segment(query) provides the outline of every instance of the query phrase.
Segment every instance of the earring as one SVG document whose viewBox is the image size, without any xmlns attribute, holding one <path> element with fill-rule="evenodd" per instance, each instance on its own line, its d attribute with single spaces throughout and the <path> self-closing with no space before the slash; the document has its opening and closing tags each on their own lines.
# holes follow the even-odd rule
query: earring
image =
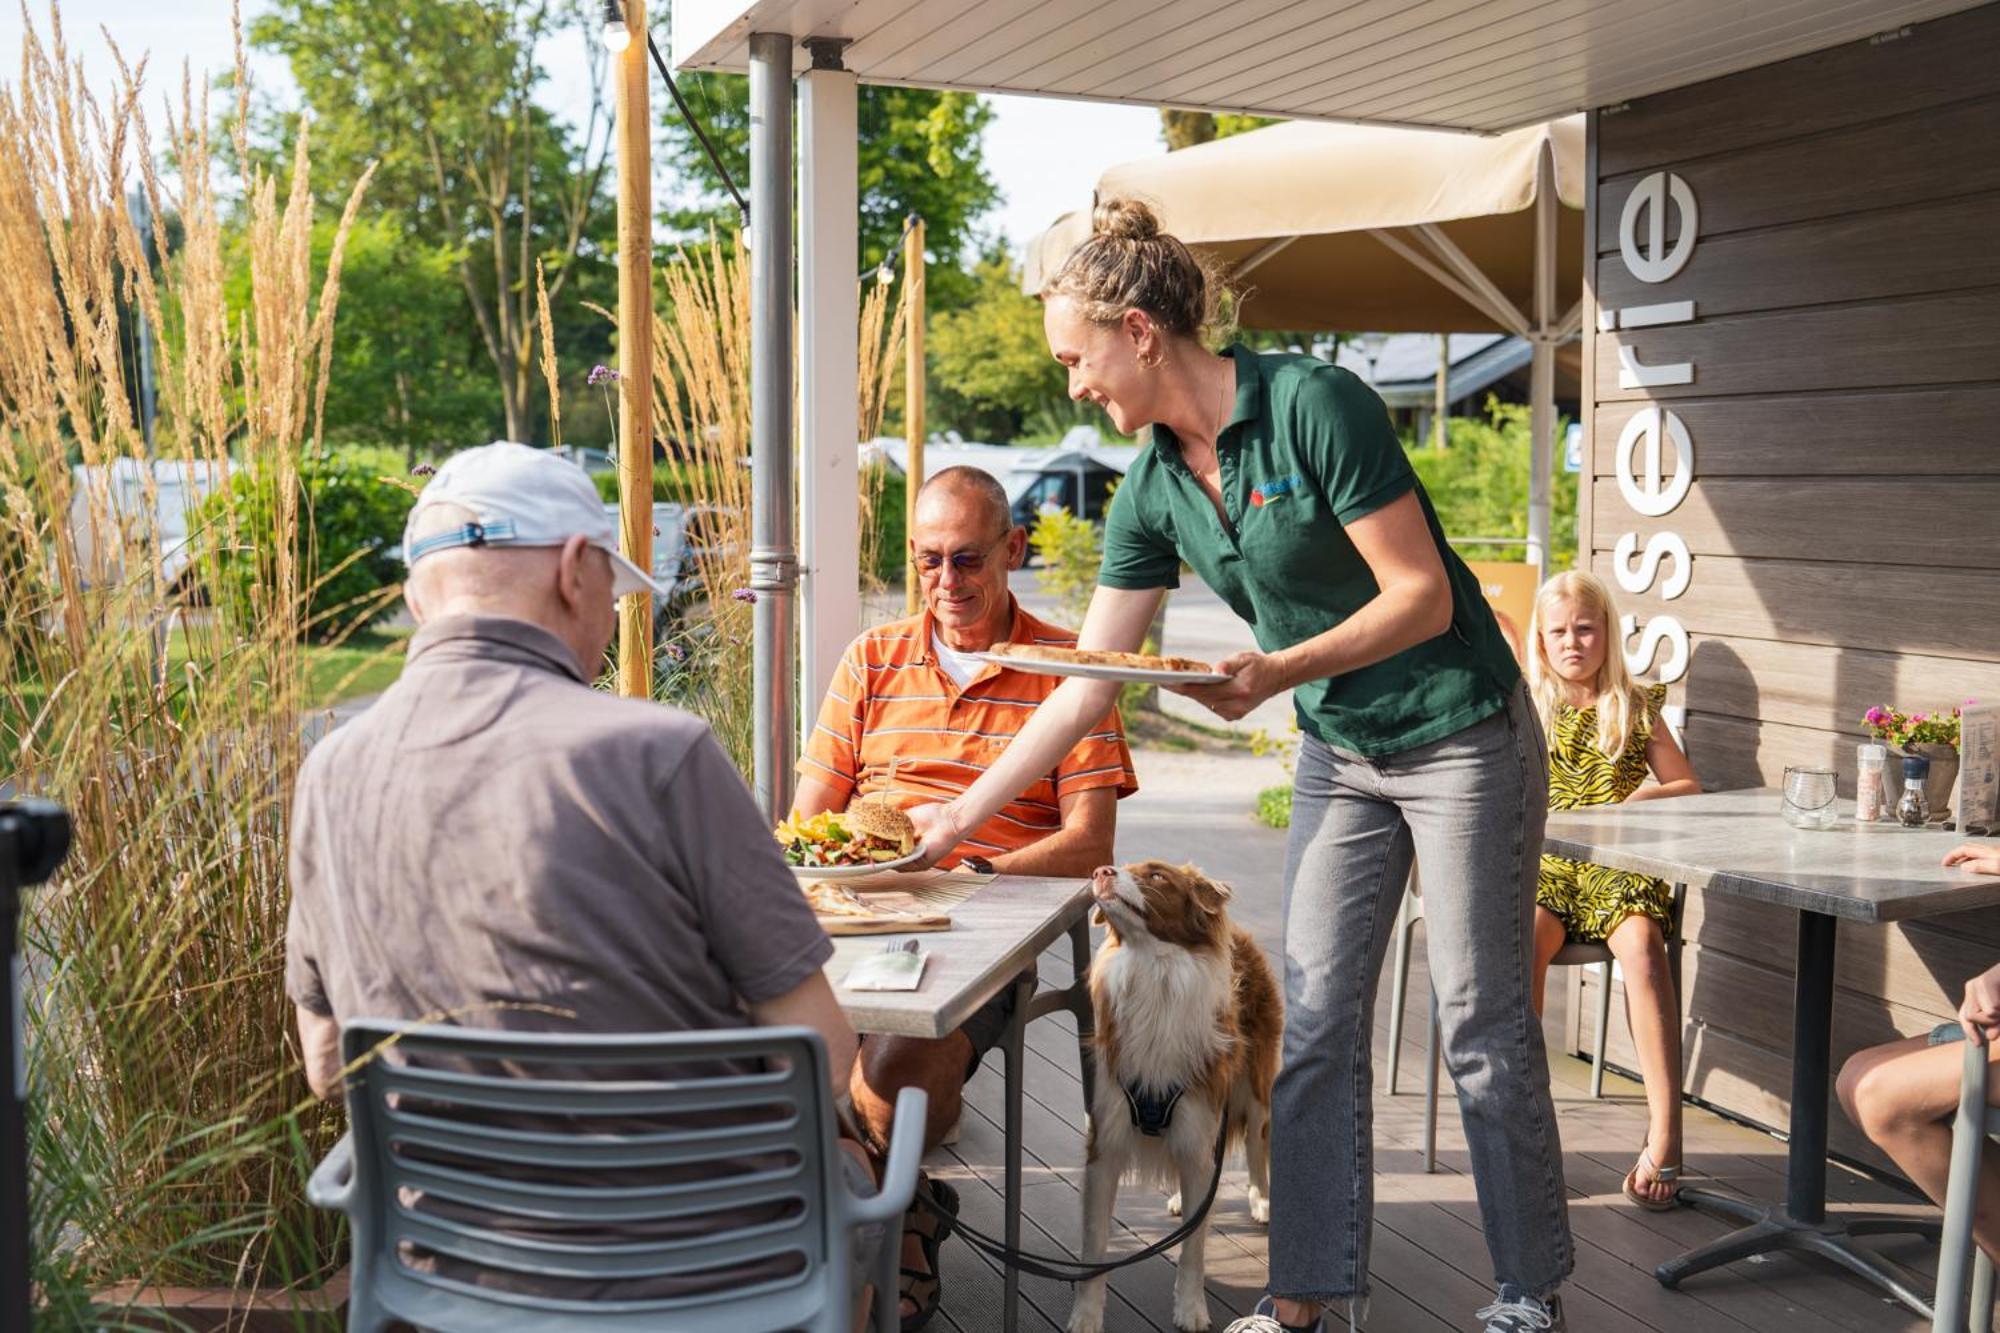
<svg viewBox="0 0 2000 1333">
<path fill-rule="evenodd" d="M 1154 352 L 1150 357 L 1142 353 L 1138 358 L 1138 364 L 1142 370 L 1150 371 L 1155 369 L 1163 362 L 1164 358 L 1162 354 Z"/>
</svg>

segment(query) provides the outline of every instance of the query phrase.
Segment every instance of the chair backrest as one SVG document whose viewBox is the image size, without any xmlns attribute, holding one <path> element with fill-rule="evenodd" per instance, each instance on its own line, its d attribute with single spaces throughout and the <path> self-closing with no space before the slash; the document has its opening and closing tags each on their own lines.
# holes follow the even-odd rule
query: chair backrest
<svg viewBox="0 0 2000 1333">
<path fill-rule="evenodd" d="M 348 1099 L 354 1147 L 352 1328 L 375 1328 L 392 1317 L 442 1332 L 502 1333 L 545 1328 L 730 1330 L 839 1328 L 846 1322 L 851 1231 L 845 1219 L 826 1054 L 819 1034 L 805 1027 L 659 1035 L 517 1033 L 360 1020 L 344 1025 Z"/>
</svg>

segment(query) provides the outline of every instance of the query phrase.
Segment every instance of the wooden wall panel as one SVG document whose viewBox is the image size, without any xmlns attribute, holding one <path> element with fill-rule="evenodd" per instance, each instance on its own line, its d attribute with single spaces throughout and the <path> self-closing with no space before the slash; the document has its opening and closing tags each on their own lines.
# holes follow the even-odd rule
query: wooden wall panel
<svg viewBox="0 0 2000 1333">
<path fill-rule="evenodd" d="M 2000 474 L 1951 478 L 1815 478 L 1809 503 L 1802 501 L 1797 477 L 1745 478 L 1702 477 L 1672 514 L 1656 519 L 1635 515 L 1618 533 L 1596 532 L 1592 537 L 1601 550 L 1614 547 L 1621 532 L 1637 532 L 1641 550 L 1652 533 L 1665 530 L 1679 534 L 1693 554 L 1782 559 L 1823 550 L 1834 533 L 1847 562 L 2000 570 Z M 1967 542 L 1962 523 L 1950 521 L 1957 514 L 1993 514 L 1996 540 Z M 1599 476 L 1594 483 L 1596 512 L 1609 513 L 1622 509 L 1616 476 Z M 1701 443 L 1696 448 L 1698 474 L 1704 471 Z"/>
<path fill-rule="evenodd" d="M 2000 466 L 2000 384 L 1928 388 L 1888 387 L 1865 391 L 1844 390 L 1754 398 L 1681 397 L 1671 405 L 1696 442 L 1698 479 L 1731 476 L 1849 475 L 1891 477 L 1993 474 Z M 1650 405 L 1646 399 L 1600 404 L 1593 417 L 1592 467 L 1598 477 L 1615 476 L 1617 439 L 1632 415 Z M 1631 512 L 1619 504 L 1603 510 L 1606 514 Z"/>
<path fill-rule="evenodd" d="M 1699 318 L 1804 306 L 1934 293 L 2000 284 L 2000 247 L 1984 243 L 2000 232 L 2000 192 L 1887 208 L 1721 237 L 1707 235 L 1708 218 L 1702 218 L 1702 236 L 1688 265 L 1666 283 L 1639 282 L 1615 253 L 1599 260 L 1598 297 L 1607 308 L 1695 298 Z M 1622 202 L 1616 193 L 1607 195 L 1607 211 Z M 2000 178 L 2000 146 L 1996 149 L 1994 173 Z"/>
<path fill-rule="evenodd" d="M 2000 246 L 2000 4 L 1991 4 L 1868 41 L 1635 101 L 1592 118 L 1588 287 L 1603 309 L 1692 301 L 1691 322 L 1597 333 L 1585 342 L 1588 461 L 1580 543 L 1592 568 L 1608 576 L 1620 534 L 1677 533 L 1692 550 L 1692 583 L 1681 599 L 1620 592 L 1621 608 L 1645 621 L 1670 613 L 1690 632 L 1690 668 L 1669 694 L 1685 711 L 1684 740 L 1699 777 L 1712 788 L 1774 784 L 1788 763 L 1832 763 L 1849 793 L 1861 714 L 1874 703 L 1926 708 L 2000 694 Z M 1687 916 L 1687 1080 L 1696 1095 L 1767 1125 L 1784 1124 L 1790 1072 L 1792 914 L 1697 891 Z M 1887 928 L 1842 926 L 1837 967 L 1835 1063 L 1862 1045 L 1923 1031 L 1951 1013 L 1966 977 L 2000 957 L 2000 909 Z M 1673 171 L 1695 195 L 1700 218 L 1689 262 L 1665 283 L 1640 283 L 1617 248 L 1620 213 L 1644 173 Z M 1616 440 L 1637 411 L 1669 404 L 1693 438 L 1693 487 L 1670 514 L 1650 519 L 1633 511 L 1616 484 Z M 1692 362 L 1692 384 L 1625 391 L 1617 386 L 1621 346 L 1646 365 Z M 1887 1166 L 1836 1113 L 1834 1150 Z M 1614 1063 L 1635 1065 L 1620 1012 L 1612 1044 Z"/>
<path fill-rule="evenodd" d="M 1852 43 L 1789 61 L 1656 94 L 1604 118 L 1598 170 L 1607 177 L 1738 149 L 1803 139 L 1811 135 L 1936 109 L 1969 98 L 2000 93 L 2000 64 L 1992 55 L 2000 46 L 2000 7 L 1989 5 L 1911 28 L 1910 36 L 1887 43 Z"/>
<path fill-rule="evenodd" d="M 1594 390 L 1599 403 L 1646 398 L 1664 400 L 1701 395 L 1791 393 L 1862 388 L 1990 382 L 2000 377 L 2000 290 L 1987 289 L 1898 300 L 1786 310 L 1599 335 L 1593 372 Z M 1619 388 L 1619 347 L 1631 347 L 1644 366 L 1691 361 L 1695 366 L 1692 384 L 1636 390 Z"/>
<path fill-rule="evenodd" d="M 1842 552 L 1843 533 L 1831 530 L 1817 560 L 1805 549 L 1791 560 L 1749 560 L 1720 556 L 1695 556 L 1693 584 L 1684 597 L 1669 603 L 1654 593 L 1618 593 L 1621 608 L 1644 619 L 1671 612 L 1691 632 L 1878 650 L 1990 662 L 2000 658 L 2000 615 L 1992 612 L 2000 593 L 2000 581 L 1991 570 L 1865 565 L 1824 557 Z M 1600 506 L 1593 544 L 1610 542 L 1625 528 Z M 1593 557 L 1592 568 L 1606 579 L 1614 578 L 1610 553 L 1601 550 Z"/>
<path fill-rule="evenodd" d="M 1888 201 L 1899 207 L 1936 198 L 2000 189 L 2000 153 L 1966 152 L 1966 144 L 2000 142 L 2000 97 L 1942 107 L 1919 117 L 1902 117 L 1674 165 L 1701 202 L 1702 242 L 1752 228 L 1770 227 L 1880 207 Z M 1606 180 L 1603 187 L 1611 206 L 1601 209 L 1593 229 L 1600 255 L 1616 252 L 1622 203 L 1643 170 Z"/>
<path fill-rule="evenodd" d="M 1871 706 L 1897 700 L 1919 708 L 1958 704 L 1966 699 L 2000 700 L 2000 662 L 1931 657 L 1917 654 L 1697 634 L 1693 636 L 1687 686 L 1704 714 L 1745 718 L 1842 733 L 1855 742 L 1863 738 L 1862 715 Z"/>
</svg>

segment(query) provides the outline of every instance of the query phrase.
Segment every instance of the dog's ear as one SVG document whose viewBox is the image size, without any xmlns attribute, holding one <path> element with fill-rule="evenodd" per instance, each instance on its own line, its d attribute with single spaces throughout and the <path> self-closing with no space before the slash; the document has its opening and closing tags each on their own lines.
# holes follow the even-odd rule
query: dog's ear
<svg viewBox="0 0 2000 1333">
<path fill-rule="evenodd" d="M 1213 916 L 1221 913 L 1224 905 L 1233 897 L 1233 889 L 1225 883 L 1212 879 L 1190 862 L 1180 867 L 1191 888 L 1191 896 L 1205 914 Z"/>
</svg>

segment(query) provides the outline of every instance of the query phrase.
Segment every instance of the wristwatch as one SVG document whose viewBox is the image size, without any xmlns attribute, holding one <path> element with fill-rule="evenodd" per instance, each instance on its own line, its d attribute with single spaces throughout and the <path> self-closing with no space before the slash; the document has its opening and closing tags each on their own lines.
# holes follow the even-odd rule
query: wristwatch
<svg viewBox="0 0 2000 1333">
<path fill-rule="evenodd" d="M 996 873 L 991 862 L 983 857 L 972 855 L 968 855 L 961 858 L 959 867 L 977 874 L 989 874 Z"/>
</svg>

